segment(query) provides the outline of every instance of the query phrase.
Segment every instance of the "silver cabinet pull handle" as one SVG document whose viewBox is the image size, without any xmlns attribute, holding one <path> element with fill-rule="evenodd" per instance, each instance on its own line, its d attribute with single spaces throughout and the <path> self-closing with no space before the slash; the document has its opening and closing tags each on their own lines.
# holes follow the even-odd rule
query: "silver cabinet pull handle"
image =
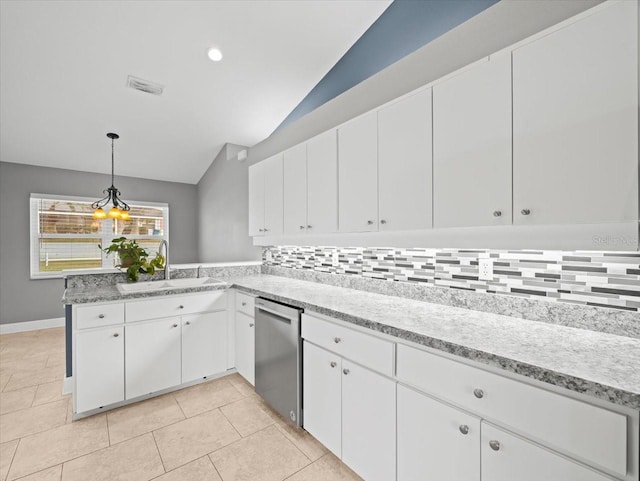
<svg viewBox="0 0 640 481">
<path fill-rule="evenodd" d="M 266 232 L 269 230 L 266 228 L 264 228 L 263 231 Z"/>
<path fill-rule="evenodd" d="M 187 322 L 184 324 L 189 325 L 191 324 L 190 321 L 185 321 Z"/>
<path fill-rule="evenodd" d="M 174 329 L 175 328 L 178 327 L 178 324 L 173 324 Z"/>
<path fill-rule="evenodd" d="M 474 396 L 479 399 L 483 398 L 484 394 L 484 392 L 482 389 L 476 388 L 473 392 Z"/>
<path fill-rule="evenodd" d="M 243 307 L 247 305 L 247 303 L 246 302 L 242 302 L 241 305 L 242 307 L 243 305 Z"/>
<path fill-rule="evenodd" d="M 104 314 L 100 314 L 99 313 L 98 318 L 102 319 L 106 316 Z"/>
<path fill-rule="evenodd" d="M 312 225 L 307 225 L 307 229 L 311 229 L 312 227 Z"/>
<path fill-rule="evenodd" d="M 330 362 L 330 364 L 331 368 L 335 368 L 337 365 L 338 364 L 334 361 Z"/>
<path fill-rule="evenodd" d="M 259 231 L 260 232 L 264 232 L 264 229 L 260 228 Z"/>
<path fill-rule="evenodd" d="M 179 305 L 179 309 L 184 309 L 184 306 L 183 305 Z"/>
<path fill-rule="evenodd" d="M 496 217 L 500 217 L 502 214 L 503 213 L 499 210 L 497 210 L 493 212 L 493 216 Z"/>
<path fill-rule="evenodd" d="M 114 337 L 116 338 L 119 337 L 119 333 L 114 333 L 113 336 Z"/>
<path fill-rule="evenodd" d="M 368 225 L 372 225 L 374 222 L 372 220 L 368 220 L 367 223 Z"/>
<path fill-rule="evenodd" d="M 379 222 L 382 224 L 386 224 L 387 222 L 387 221 L 383 219 Z"/>
<path fill-rule="evenodd" d="M 305 229 L 305 226 L 304 225 L 300 225 L 299 227 L 301 230 Z"/>
<path fill-rule="evenodd" d="M 521 210 L 521 214 L 525 216 L 530 215 L 531 212 L 530 209 L 529 209 L 526 208 Z"/>
<path fill-rule="evenodd" d="M 350 371 L 350 370 L 345 368 L 344 370 L 343 368 L 343 373 L 344 375 L 348 375 Z"/>
<path fill-rule="evenodd" d="M 336 338 L 335 336 L 334 341 L 336 344 L 341 342 L 341 338 L 337 337 Z"/>
<path fill-rule="evenodd" d="M 468 425 L 460 425 L 459 428 L 460 432 L 464 435 L 466 435 L 469 433 L 469 429 Z"/>
<path fill-rule="evenodd" d="M 250 323 L 249 326 L 250 327 L 254 327 L 254 323 Z"/>
<path fill-rule="evenodd" d="M 489 443 L 489 447 L 490 446 L 492 450 L 497 451 L 501 450 L 500 449 L 500 445 L 499 441 L 495 440 L 491 440 Z"/>
</svg>

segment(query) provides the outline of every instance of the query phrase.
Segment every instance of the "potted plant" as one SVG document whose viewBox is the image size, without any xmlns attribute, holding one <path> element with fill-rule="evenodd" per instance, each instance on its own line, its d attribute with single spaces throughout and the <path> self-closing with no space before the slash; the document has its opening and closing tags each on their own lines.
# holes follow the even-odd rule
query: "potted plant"
<svg viewBox="0 0 640 481">
<path fill-rule="evenodd" d="M 149 260 L 149 253 L 134 240 L 129 240 L 124 237 L 120 237 L 112 240 L 112 244 L 103 249 L 101 245 L 98 247 L 108 255 L 117 252 L 119 256 L 120 262 L 116 267 L 126 269 L 127 277 L 130 282 L 137 282 L 139 278 L 139 274 L 146 274 L 153 275 L 156 269 L 162 269 L 165 265 L 165 257 L 158 252 L 153 259 Z"/>
</svg>

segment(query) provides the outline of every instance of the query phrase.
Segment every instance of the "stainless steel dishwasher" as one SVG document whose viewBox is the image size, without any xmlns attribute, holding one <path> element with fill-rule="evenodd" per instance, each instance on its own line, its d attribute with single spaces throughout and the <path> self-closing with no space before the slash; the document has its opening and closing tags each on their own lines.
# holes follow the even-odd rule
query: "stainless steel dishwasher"
<svg viewBox="0 0 640 481">
<path fill-rule="evenodd" d="M 302 309 L 286 305 L 258 297 L 255 301 L 255 388 L 257 393 L 272 407 L 286 419 L 300 428 L 302 422 L 302 346 L 300 334 L 300 322 Z"/>
</svg>

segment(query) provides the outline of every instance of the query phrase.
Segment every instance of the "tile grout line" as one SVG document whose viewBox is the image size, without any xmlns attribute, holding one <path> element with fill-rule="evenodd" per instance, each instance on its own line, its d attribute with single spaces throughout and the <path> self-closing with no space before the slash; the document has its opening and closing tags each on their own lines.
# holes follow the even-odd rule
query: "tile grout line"
<svg viewBox="0 0 640 481">
<path fill-rule="evenodd" d="M 213 467 L 215 471 L 218 475 L 222 481 L 225 481 L 220 472 L 211 458 L 210 454 L 205 455 Z"/>
<path fill-rule="evenodd" d="M 161 451 L 160 453 L 159 447 L 156 440 L 155 435 L 153 431 L 150 432 L 152 433 L 150 433 L 154 441 L 155 446 L 163 468 L 165 474 L 168 472 L 165 466 L 164 461 L 162 458 Z"/>
<path fill-rule="evenodd" d="M 15 449 L 11 458 L 11 461 L 9 465 L 9 468 L 5 477 L 5 480 L 8 480 L 11 469 L 20 444 L 20 442 L 22 438 L 19 438 Z"/>
</svg>

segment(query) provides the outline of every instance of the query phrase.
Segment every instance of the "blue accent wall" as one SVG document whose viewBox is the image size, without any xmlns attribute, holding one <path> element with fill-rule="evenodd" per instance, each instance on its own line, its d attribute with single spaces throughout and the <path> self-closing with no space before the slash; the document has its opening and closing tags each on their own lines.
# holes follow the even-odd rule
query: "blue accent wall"
<svg viewBox="0 0 640 481">
<path fill-rule="evenodd" d="M 498 0 L 395 0 L 287 117 L 280 125 L 279 129 L 296 120 L 373 75 L 498 2 Z M 328 28 L 327 35 L 332 34 Z"/>
</svg>

